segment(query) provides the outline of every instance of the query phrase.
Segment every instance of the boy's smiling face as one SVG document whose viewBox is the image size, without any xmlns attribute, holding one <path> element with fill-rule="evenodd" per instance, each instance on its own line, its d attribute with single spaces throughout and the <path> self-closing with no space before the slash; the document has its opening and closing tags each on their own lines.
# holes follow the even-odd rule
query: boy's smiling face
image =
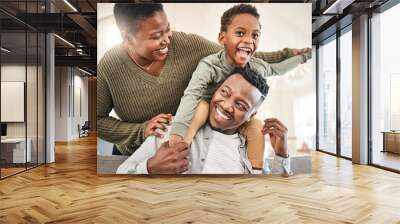
<svg viewBox="0 0 400 224">
<path fill-rule="evenodd" d="M 260 26 L 259 22 L 257 18 L 250 14 L 245 13 L 233 16 L 230 23 L 227 27 L 227 31 L 219 33 L 219 41 L 224 47 L 226 51 L 226 55 L 228 63 L 234 66 L 244 67 L 249 61 L 251 57 L 257 49 L 259 40 L 260 33 Z"/>
</svg>

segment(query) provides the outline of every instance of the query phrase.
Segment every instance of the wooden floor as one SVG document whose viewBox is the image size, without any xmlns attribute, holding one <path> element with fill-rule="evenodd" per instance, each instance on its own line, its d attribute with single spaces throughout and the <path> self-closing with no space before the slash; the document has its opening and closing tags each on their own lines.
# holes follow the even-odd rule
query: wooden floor
<svg viewBox="0 0 400 224">
<path fill-rule="evenodd" d="M 352 165 L 350 161 L 340 159 L 321 153 L 315 153 L 313 157 L 313 173 L 308 175 L 299 175 L 288 178 L 252 176 L 220 177 L 139 177 L 113 176 L 99 177 L 96 173 L 96 138 L 91 137 L 67 144 L 57 144 L 56 163 L 39 167 L 0 181 L 0 223 L 178 223 L 374 223 L 400 223 L 400 175 L 368 166 Z"/>
<path fill-rule="evenodd" d="M 27 163 L 27 167 L 25 167 L 25 164 L 18 164 L 17 167 L 13 167 L 1 168 L 1 178 L 3 178 L 25 171 L 25 170 L 34 168 L 38 165 L 35 163 Z M 12 164 L 8 166 L 14 166 L 16 165 Z"/>
<path fill-rule="evenodd" d="M 1 176 L 2 178 L 5 177 L 21 172 L 26 170 L 25 166 L 24 168 L 1 168 Z"/>
</svg>

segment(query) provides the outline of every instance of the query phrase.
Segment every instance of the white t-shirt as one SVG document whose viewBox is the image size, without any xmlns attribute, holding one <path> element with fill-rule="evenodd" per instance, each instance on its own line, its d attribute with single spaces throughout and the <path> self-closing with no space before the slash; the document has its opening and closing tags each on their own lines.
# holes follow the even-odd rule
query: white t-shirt
<svg viewBox="0 0 400 224">
<path fill-rule="evenodd" d="M 208 153 L 205 159 L 204 167 L 201 174 L 235 174 L 244 173 L 244 165 L 242 162 L 239 152 L 240 138 L 238 134 L 227 135 L 213 130 L 210 140 Z"/>
<path fill-rule="evenodd" d="M 241 139 L 239 134 L 227 135 L 211 129 L 208 124 L 199 130 L 193 140 L 190 150 L 190 158 L 191 166 L 185 174 L 244 174 L 248 170 L 254 172 L 248 159 L 243 157 L 245 153 L 240 149 Z M 117 171 L 118 174 L 148 174 L 147 165 L 148 159 L 155 155 L 163 142 L 167 141 L 169 136 L 170 126 L 162 139 L 154 136 L 149 136 L 139 148 L 126 160 L 120 165 Z M 274 156 L 274 160 L 267 164 L 269 166 L 264 168 L 264 174 L 278 174 L 291 175 L 290 162 L 290 158 L 282 158 L 278 156 Z"/>
</svg>

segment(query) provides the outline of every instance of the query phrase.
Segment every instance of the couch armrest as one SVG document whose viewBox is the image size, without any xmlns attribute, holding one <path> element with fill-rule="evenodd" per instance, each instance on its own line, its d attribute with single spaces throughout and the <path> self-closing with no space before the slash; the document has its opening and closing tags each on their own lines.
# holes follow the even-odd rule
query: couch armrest
<svg viewBox="0 0 400 224">
<path fill-rule="evenodd" d="M 129 156 L 113 155 L 97 155 L 97 174 L 115 174 L 118 168 Z"/>
</svg>

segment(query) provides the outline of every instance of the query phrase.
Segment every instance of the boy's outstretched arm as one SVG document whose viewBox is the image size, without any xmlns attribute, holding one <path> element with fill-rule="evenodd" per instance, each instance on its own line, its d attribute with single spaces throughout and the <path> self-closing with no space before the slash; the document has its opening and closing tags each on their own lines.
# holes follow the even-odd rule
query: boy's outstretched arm
<svg viewBox="0 0 400 224">
<path fill-rule="evenodd" d="M 311 51 L 305 51 L 305 52 L 287 59 L 283 61 L 278 63 L 270 64 L 271 70 L 270 75 L 282 75 L 297 67 L 300 64 L 307 62 L 311 57 Z"/>
<path fill-rule="evenodd" d="M 278 63 L 284 60 L 303 53 L 311 52 L 311 49 L 309 48 L 303 48 L 299 49 L 295 48 L 285 48 L 279 51 L 269 52 L 256 52 L 254 55 L 254 57 L 261 59 L 266 62 L 269 63 Z"/>
</svg>

